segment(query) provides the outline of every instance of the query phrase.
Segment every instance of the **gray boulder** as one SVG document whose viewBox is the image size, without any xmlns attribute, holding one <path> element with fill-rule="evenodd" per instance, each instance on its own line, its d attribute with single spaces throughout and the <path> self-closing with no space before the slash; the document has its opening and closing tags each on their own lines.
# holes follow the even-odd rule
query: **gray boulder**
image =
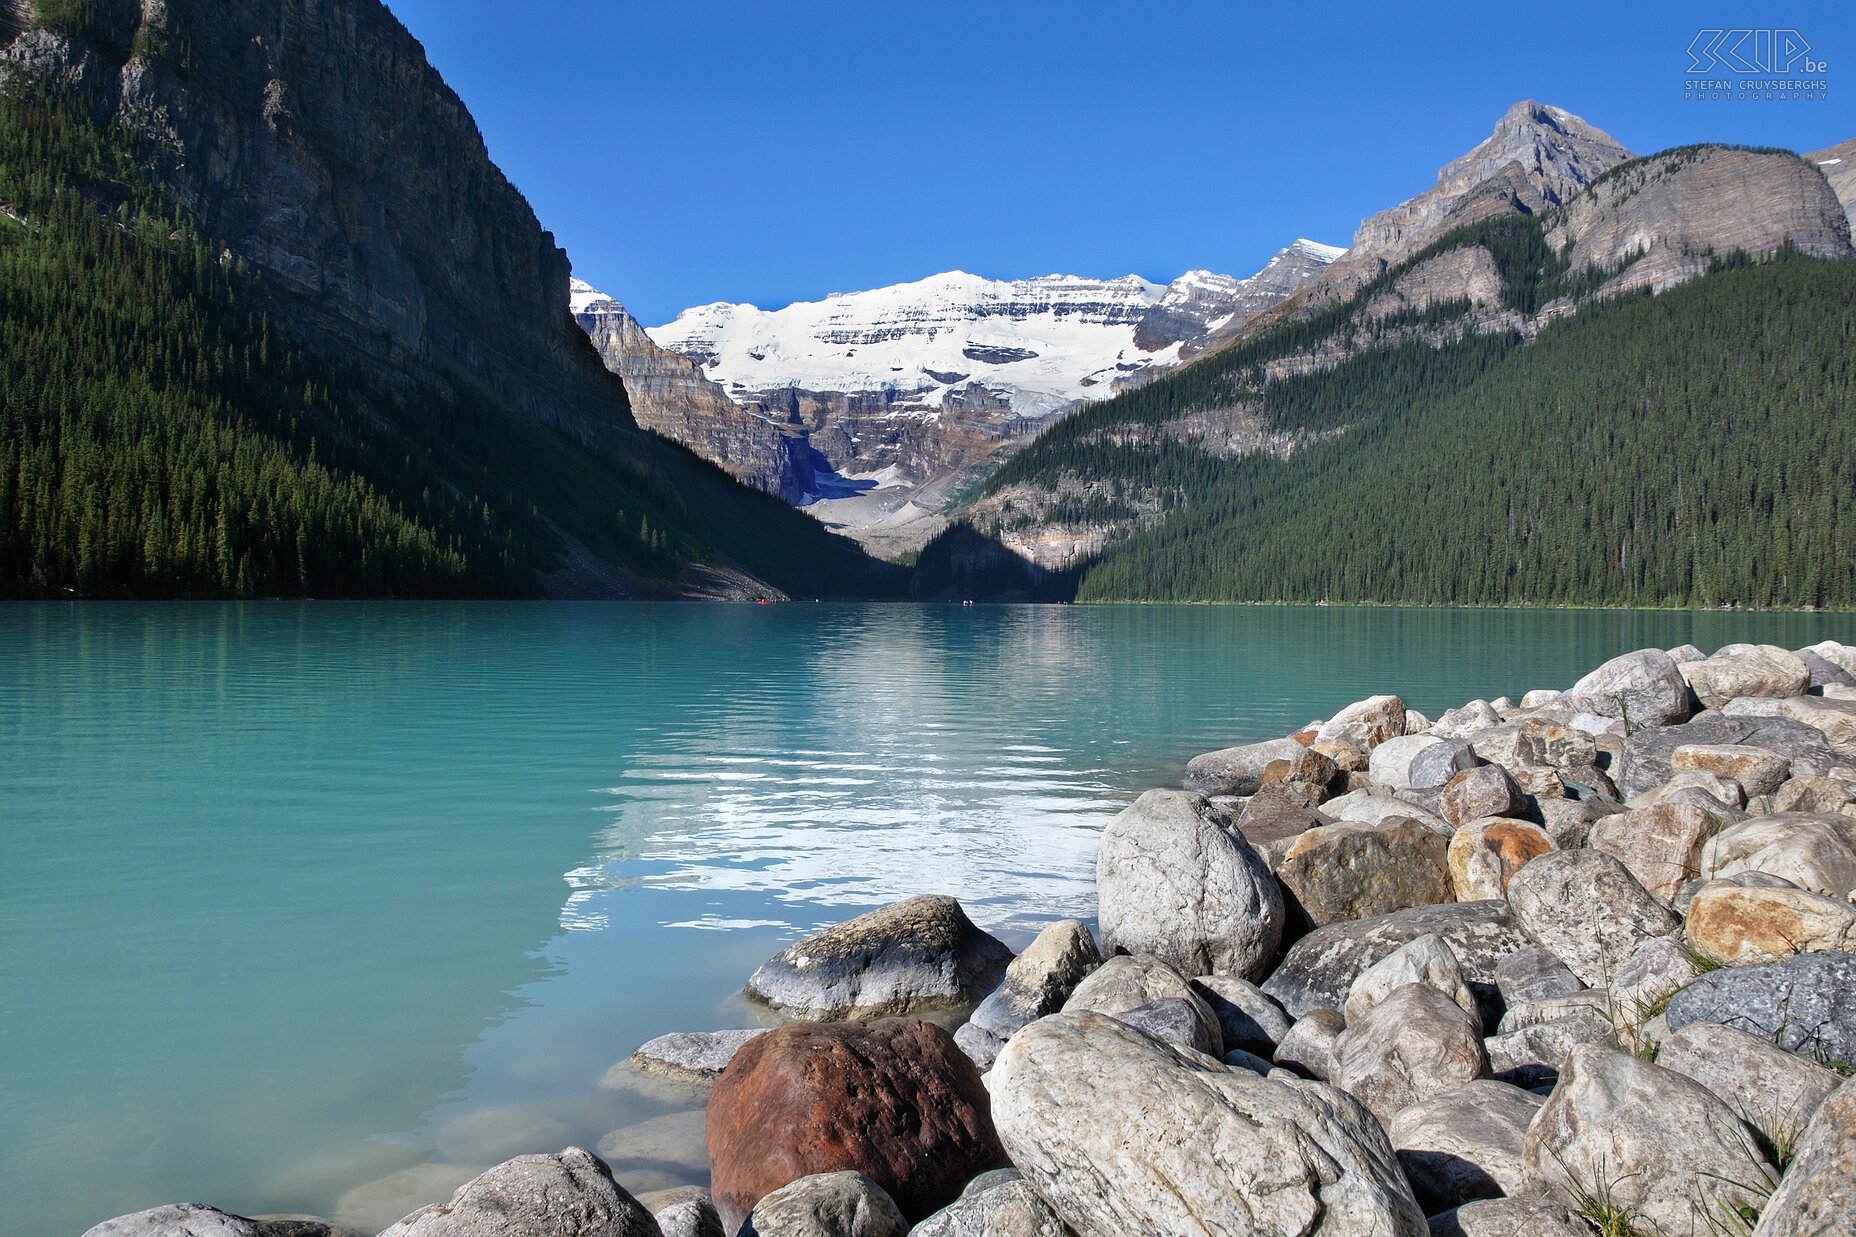
<svg viewBox="0 0 1856 1237">
<path fill-rule="evenodd" d="M 1759 1150 L 1751 1130 L 1711 1091 L 1688 1078 L 1608 1047 L 1581 1046 L 1564 1063 L 1557 1086 L 1530 1126 L 1523 1144 L 1529 1191 L 1575 1205 L 1580 1197 L 1604 1193 L 1635 1214 L 1641 1224 L 1659 1233 L 1704 1232 L 1707 1217 L 1719 1218 L 1724 1210 L 1759 1202 L 1756 1195 L 1734 1183 L 1757 1182 L 1761 1171 L 1778 1176 Z"/>
<path fill-rule="evenodd" d="M 1616 657 L 1581 678 L 1556 705 L 1569 710 L 1588 712 L 1605 717 L 1622 719 L 1635 728 L 1666 726 L 1687 720 L 1695 710 L 1694 696 L 1675 661 L 1662 650 L 1646 649 Z"/>
<path fill-rule="evenodd" d="M 1507 902 L 1487 901 L 1471 903 L 1422 906 L 1356 921 L 1330 924 L 1298 940 L 1261 988 L 1278 1001 L 1292 1017 L 1299 1017 L 1313 1009 L 1341 1009 L 1354 980 L 1366 969 L 1419 936 L 1434 933 L 1449 945 L 1470 985 L 1493 986 L 1495 965 L 1504 957 L 1535 944 L 1512 918 Z"/>
<path fill-rule="evenodd" d="M 1447 942 L 1437 934 L 1425 934 L 1400 947 L 1360 974 L 1350 987 L 1342 1012 L 1349 1026 L 1359 1021 L 1373 1008 L 1407 985 L 1422 984 L 1443 993 L 1474 1020 L 1480 1034 L 1481 1018 L 1479 1005 L 1462 972 L 1461 965 Z"/>
<path fill-rule="evenodd" d="M 1810 685 L 1810 670 L 1797 655 L 1776 646 L 1731 643 L 1706 659 L 1681 665 L 1681 672 L 1703 707 L 1719 708 L 1728 701 L 1740 697 L 1785 697 L 1801 695 Z"/>
<path fill-rule="evenodd" d="M 1461 739 L 1446 739 L 1420 734 L 1391 738 L 1374 748 L 1369 759 L 1368 774 L 1378 784 L 1396 789 L 1429 789 L 1441 787 L 1458 772 L 1476 766 L 1477 759 L 1469 744 Z"/>
<path fill-rule="evenodd" d="M 1310 829 L 1294 840 L 1275 869 L 1293 924 L 1319 927 L 1454 900 L 1447 860 L 1449 838 L 1411 817 L 1395 816 L 1378 825 L 1344 823 Z"/>
<path fill-rule="evenodd" d="M 1527 1129 L 1543 1102 L 1542 1097 L 1502 1082 L 1479 1078 L 1437 1097 L 1418 1101 L 1398 1113 L 1389 1126 L 1390 1141 L 1421 1205 L 1431 1214 L 1476 1200 L 1502 1197 L 1522 1191 L 1525 1180 L 1523 1145 Z"/>
<path fill-rule="evenodd" d="M 1311 755 L 1325 761 L 1318 753 L 1312 753 L 1293 739 L 1284 738 L 1228 748 L 1196 756 L 1187 763 L 1184 785 L 1187 790 L 1206 795 L 1252 795 L 1259 789 L 1265 769 L 1274 761 L 1293 761 Z M 1332 777 L 1332 761 L 1328 765 Z"/>
<path fill-rule="evenodd" d="M 1243 838 L 1225 825 L 1202 797 L 1184 791 L 1148 791 L 1110 822 L 1102 835 L 1097 864 L 1099 924 L 1104 950 L 1151 954 L 1189 975 L 1223 972 L 1253 979 L 1265 974 L 1280 944 L 1284 920 L 1283 896 L 1265 864 Z"/>
<path fill-rule="evenodd" d="M 802 1177 L 761 1198 L 741 1228 L 739 1237 L 904 1237 L 909 1227 L 894 1201 L 882 1187 L 860 1172 L 843 1171 Z"/>
<path fill-rule="evenodd" d="M 1164 1042 L 1219 1058 L 1224 1052 L 1220 1034 L 1215 1026 L 1208 1028 L 1202 1016 L 1203 1002 L 1190 1000 L 1184 997 L 1165 997 L 1113 1015 L 1119 1021 L 1143 1031 Z"/>
<path fill-rule="evenodd" d="M 1062 1222 L 1017 1170 L 1002 1169 L 980 1175 L 967 1186 L 958 1200 L 911 1229 L 909 1237 L 1067 1237 Z"/>
<path fill-rule="evenodd" d="M 641 1072 L 681 1082 L 696 1084 L 712 1084 L 721 1074 L 742 1044 L 766 1031 L 763 1027 L 705 1032 L 679 1032 L 657 1037 L 645 1043 L 631 1054 L 630 1063 Z"/>
<path fill-rule="evenodd" d="M 1585 987 L 1575 974 L 1549 950 L 1536 946 L 1529 946 L 1502 959 L 1495 967 L 1494 980 L 1506 1005 L 1513 1006 L 1557 996 L 1566 996 Z"/>
<path fill-rule="evenodd" d="M 1296 1021 L 1272 1054 L 1272 1063 L 1309 1078 L 1325 1081 L 1332 1077 L 1336 1069 L 1336 1055 L 1340 1038 L 1345 1029 L 1344 1017 L 1336 1010 L 1317 1009 L 1310 1011 Z"/>
<path fill-rule="evenodd" d="M 1289 1032 L 1292 1022 L 1277 1002 L 1252 983 L 1232 976 L 1200 976 L 1192 981 L 1192 989 L 1215 1013 L 1222 1035 L 1224 1052 L 1241 1049 L 1267 1057 Z"/>
<path fill-rule="evenodd" d="M 1677 748 L 1688 745 L 1740 745 L 1758 747 L 1788 759 L 1792 776 L 1827 776 L 1832 769 L 1847 767 L 1848 761 L 1832 749 L 1823 733 L 1812 727 L 1784 717 L 1731 717 L 1711 710 L 1682 725 L 1635 731 L 1624 740 L 1618 767 L 1614 766 L 1613 776 L 1626 798 L 1634 798 L 1670 781 L 1674 775 L 1673 756 Z"/>
<path fill-rule="evenodd" d="M 1277 1074 L 1267 1078 L 1178 1051 L 1117 1022 L 1094 1015 L 1063 1013 L 1034 1023 L 1016 1036 L 1001 1055 L 992 1075 L 993 1117 L 1010 1159 L 1077 1237 L 1125 1237 L 1129 1234 L 1202 1234 L 1282 1233 L 1419 1237 L 1427 1227 L 1382 1130 L 1364 1107 L 1330 1087 Z"/>
<path fill-rule="evenodd" d="M 1517 1197 L 1473 1202 L 1429 1217 L 1430 1237 L 1594 1237 L 1594 1228 L 1579 1215 L 1561 1204 L 1544 1199 Z"/>
<path fill-rule="evenodd" d="M 191 1203 L 165 1205 L 107 1220 L 88 1229 L 82 1237 L 362 1237 L 359 1231 L 311 1218 L 249 1218 L 235 1215 L 207 1205 Z"/>
<path fill-rule="evenodd" d="M 1720 1098 L 1762 1136 L 1768 1149 L 1795 1145 L 1818 1108 L 1844 1080 L 1836 1072 L 1741 1029 L 1717 1024 L 1699 1022 L 1686 1025 L 1661 1040 L 1655 1064 L 1696 1080 Z"/>
<path fill-rule="evenodd" d="M 1845 686 L 1856 685 L 1856 675 L 1814 652 L 1808 650 L 1793 650 L 1806 667 L 1810 675 L 1810 690 L 1830 686 Z"/>
<path fill-rule="evenodd" d="M 874 1017 L 971 1007 L 997 986 L 1013 956 L 1008 947 L 973 924 L 953 897 L 923 894 L 862 915 L 788 946 L 754 973 L 746 985 L 747 997 L 787 1017 L 815 1021 Z"/>
<path fill-rule="evenodd" d="M 1728 702 L 1722 709 L 1724 715 L 1732 717 L 1765 716 L 1787 718 L 1819 730 L 1836 753 L 1846 757 L 1856 755 L 1856 701 L 1823 698 L 1819 696 L 1799 696 L 1787 698 L 1743 698 Z"/>
<path fill-rule="evenodd" d="M 1590 987 L 1603 987 L 1643 941 L 1672 933 L 1679 924 L 1674 914 L 1656 901 L 1616 858 L 1595 850 L 1556 851 L 1536 858 L 1511 877 L 1508 900 L 1515 918 L 1531 939 L 1557 956 Z"/>
<path fill-rule="evenodd" d="M 1797 651 L 1801 654 L 1808 652 L 1833 664 L 1856 677 L 1856 647 L 1827 640 Z"/>
<path fill-rule="evenodd" d="M 1489 1072 L 1479 1022 L 1442 992 L 1423 984 L 1407 984 L 1368 1009 L 1358 1020 L 1350 1020 L 1337 1045 L 1335 1073 L 1330 1081 L 1364 1103 L 1384 1123 L 1389 1124 L 1398 1112 L 1423 1098 L 1454 1089 Z"/>
<path fill-rule="evenodd" d="M 1193 1026 L 1189 1043 L 1215 1045 L 1221 1043 L 1221 1027 L 1215 1014 L 1184 977 L 1163 962 L 1148 955 L 1120 955 L 1108 960 L 1079 985 L 1062 1007 L 1064 1012 L 1094 1012 L 1118 1019 L 1161 1001 L 1176 1000 L 1191 1012 Z M 1221 1048 L 1200 1048 L 1214 1056 L 1220 1055 Z"/>
<path fill-rule="evenodd" d="M 966 1024 L 956 1032 L 956 1040 L 984 1071 L 1012 1034 L 1033 1020 L 1059 1010 L 1080 982 L 1102 964 L 1102 957 L 1088 928 L 1080 920 L 1068 919 L 1048 925 L 1007 968 L 1000 985 L 979 1004 Z"/>
<path fill-rule="evenodd" d="M 1368 698 L 1345 707 L 1317 729 L 1317 743 L 1332 741 L 1342 742 L 1368 756 L 1383 741 L 1406 734 L 1406 710 L 1398 696 L 1383 695 Z"/>
<path fill-rule="evenodd" d="M 1836 1237 L 1856 1232 L 1856 1134 L 1856 1081 L 1846 1081 L 1820 1105 L 1796 1147 L 1793 1159 L 1778 1188 L 1766 1202 L 1753 1237 Z"/>
<path fill-rule="evenodd" d="M 664 1237 L 726 1237 L 721 1220 L 710 1194 L 705 1188 L 687 1186 L 670 1188 L 638 1195 L 636 1200 L 653 1214 Z"/>
<path fill-rule="evenodd" d="M 1672 1033 L 1699 1021 L 1739 1028 L 1788 1050 L 1831 1062 L 1856 1063 L 1856 954 L 1828 950 L 1761 965 L 1725 968 L 1702 975 L 1671 998 L 1664 1016 Z"/>
<path fill-rule="evenodd" d="M 380 1237 L 661 1237 L 661 1230 L 652 1215 L 614 1180 L 605 1162 L 583 1149 L 571 1147 L 557 1154 L 520 1156 L 492 1168 L 460 1187 L 445 1204 L 434 1204 L 414 1212 L 383 1232 Z"/>
</svg>

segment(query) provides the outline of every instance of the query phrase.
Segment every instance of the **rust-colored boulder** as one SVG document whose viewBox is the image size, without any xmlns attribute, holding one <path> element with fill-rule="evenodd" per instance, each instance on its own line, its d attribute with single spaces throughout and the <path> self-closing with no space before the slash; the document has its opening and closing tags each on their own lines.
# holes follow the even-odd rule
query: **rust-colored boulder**
<svg viewBox="0 0 1856 1237">
<path fill-rule="evenodd" d="M 736 1053 L 707 1107 L 707 1143 L 712 1166 L 712 1192 L 726 1232 L 734 1234 L 762 1197 L 804 1176 L 850 1170 L 861 1172 L 886 1190 L 912 1224 L 954 1201 L 972 1176 L 1008 1165 L 990 1116 L 990 1101 L 977 1069 L 942 1028 L 917 1019 L 897 1018 L 871 1022 L 787 1025 L 749 1041 Z"/>
</svg>

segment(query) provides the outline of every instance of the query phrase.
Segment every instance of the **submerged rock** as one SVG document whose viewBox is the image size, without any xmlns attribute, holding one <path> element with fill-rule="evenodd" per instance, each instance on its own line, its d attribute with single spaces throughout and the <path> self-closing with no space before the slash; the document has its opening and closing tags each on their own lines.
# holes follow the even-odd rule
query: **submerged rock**
<svg viewBox="0 0 1856 1237">
<path fill-rule="evenodd" d="M 819 1021 L 933 1011 L 975 1005 L 999 983 L 1013 955 L 1006 946 L 971 923 L 955 898 L 922 894 L 869 913 L 792 944 L 753 973 L 746 987 L 748 997 L 785 1016 Z"/>
<path fill-rule="evenodd" d="M 641 1072 L 676 1081 L 702 1085 L 713 1083 L 721 1074 L 741 1046 L 751 1039 L 765 1033 L 765 1027 L 702 1032 L 679 1032 L 656 1037 L 635 1050 L 629 1059 L 631 1064 Z"/>
</svg>

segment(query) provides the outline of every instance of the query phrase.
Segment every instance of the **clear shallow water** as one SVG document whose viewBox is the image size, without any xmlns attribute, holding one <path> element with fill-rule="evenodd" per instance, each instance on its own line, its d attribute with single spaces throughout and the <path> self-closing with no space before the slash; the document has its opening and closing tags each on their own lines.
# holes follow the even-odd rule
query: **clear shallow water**
<svg viewBox="0 0 1856 1237">
<path fill-rule="evenodd" d="M 689 1096 L 599 1086 L 608 1067 L 660 1032 L 752 1023 L 735 993 L 753 966 L 800 933 L 912 892 L 947 891 L 1015 945 L 1050 917 L 1093 914 L 1094 834 L 1121 803 L 1214 746 L 1280 734 L 1370 692 L 1392 689 L 1431 714 L 1465 699 L 1563 685 L 1609 655 L 1650 644 L 1856 640 L 1854 617 L 1177 607 L 1084 608 L 621 605 L 258 605 L 19 605 L 0 610 L 0 1234 L 52 1237 L 155 1203 L 197 1198 L 246 1213 L 308 1211 L 382 1225 L 496 1160 L 659 1118 L 655 1156 L 617 1165 L 635 1190 L 702 1177 Z"/>
</svg>

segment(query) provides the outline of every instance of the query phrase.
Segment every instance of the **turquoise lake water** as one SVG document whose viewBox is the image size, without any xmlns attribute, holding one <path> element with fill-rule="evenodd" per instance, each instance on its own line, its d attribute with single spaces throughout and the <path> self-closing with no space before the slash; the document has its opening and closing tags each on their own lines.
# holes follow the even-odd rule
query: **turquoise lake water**
<svg viewBox="0 0 1856 1237">
<path fill-rule="evenodd" d="M 1013 945 L 1064 914 L 1092 918 L 1095 833 L 1128 797 L 1176 778 L 1197 751 L 1284 733 L 1365 694 L 1392 690 L 1431 714 L 1467 699 L 1563 685 L 1612 654 L 1650 644 L 1856 640 L 1856 617 L 1190 607 L 1005 607 L 584 605 L 12 605 L 0 611 L 0 1235 L 72 1237 L 102 1218 L 168 1201 L 205 1200 L 245 1214 L 308 1211 L 378 1228 L 509 1154 L 586 1144 L 649 1119 L 651 1132 L 613 1156 L 621 1180 L 637 1191 L 704 1177 L 692 1096 L 603 1075 L 646 1037 L 753 1022 L 737 991 L 754 966 L 800 933 L 914 892 L 948 892 Z"/>
</svg>

